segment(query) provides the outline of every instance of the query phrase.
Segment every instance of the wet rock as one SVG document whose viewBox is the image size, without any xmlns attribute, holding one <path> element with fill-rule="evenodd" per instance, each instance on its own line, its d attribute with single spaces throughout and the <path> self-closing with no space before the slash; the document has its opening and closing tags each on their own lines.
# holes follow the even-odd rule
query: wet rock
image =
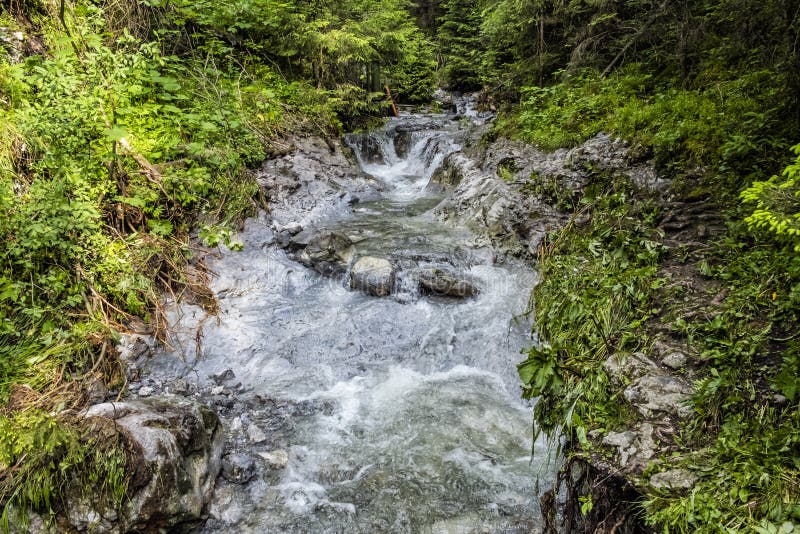
<svg viewBox="0 0 800 534">
<path fill-rule="evenodd" d="M 404 158 L 408 155 L 411 145 L 412 137 L 412 132 L 406 129 L 402 130 L 398 128 L 393 139 L 395 152 L 399 158 Z"/>
<path fill-rule="evenodd" d="M 190 388 L 188 383 L 185 379 L 179 378 L 174 381 L 170 387 L 170 392 L 179 395 L 184 395 L 189 393 Z"/>
<path fill-rule="evenodd" d="M 294 221 L 316 220 L 333 210 L 345 209 L 347 200 L 340 197 L 343 192 L 349 192 L 363 200 L 376 197 L 379 190 L 386 188 L 373 178 L 360 171 L 352 151 L 338 140 L 326 140 L 319 137 L 311 136 L 289 140 L 291 148 L 277 157 L 266 160 L 257 175 L 257 180 L 266 193 L 269 204 L 271 219 L 285 229 Z"/>
<path fill-rule="evenodd" d="M 255 424 L 250 424 L 247 429 L 247 435 L 249 440 L 253 443 L 259 443 L 263 442 L 267 440 L 267 436 L 265 432 Z"/>
<path fill-rule="evenodd" d="M 449 154 L 431 179 L 430 189 L 450 193 L 433 211 L 440 218 L 464 224 L 507 255 L 535 258 L 543 235 L 565 224 L 587 185 L 600 174 L 612 172 L 626 177 L 639 186 L 654 189 L 661 189 L 667 183 L 659 178 L 651 164 L 631 160 L 629 146 L 605 134 L 600 134 L 575 149 L 546 153 L 522 142 L 501 138 L 489 144 L 473 142 L 473 148 Z M 512 169 L 505 165 L 510 161 L 515 162 Z"/>
<path fill-rule="evenodd" d="M 116 403 L 105 403 L 92 406 L 82 414 L 101 428 L 112 428 L 122 436 L 133 454 L 130 486 L 131 494 L 120 517 L 98 507 L 94 500 L 76 496 L 67 498 L 66 515 L 70 523 L 78 529 L 105 532 L 149 531 L 168 530 L 178 525 L 185 526 L 199 521 L 212 495 L 216 478 L 220 470 L 223 436 L 217 416 L 200 403 L 172 396 Z"/>
<path fill-rule="evenodd" d="M 144 386 L 139 388 L 138 393 L 139 397 L 148 397 L 153 395 L 155 391 L 153 387 L 149 386 Z"/>
<path fill-rule="evenodd" d="M 645 417 L 650 417 L 656 412 L 671 414 L 683 417 L 691 415 L 692 409 L 686 404 L 692 391 L 690 386 L 676 377 L 663 374 L 652 374 L 640 377 L 624 390 L 624 397 Z"/>
<path fill-rule="evenodd" d="M 286 232 L 282 232 L 275 235 L 275 243 L 279 248 L 284 249 L 289 249 L 291 246 L 291 236 Z"/>
<path fill-rule="evenodd" d="M 288 465 L 289 459 L 288 451 L 279 449 L 274 451 L 264 452 L 259 452 L 258 456 L 265 460 L 270 467 L 274 469 L 284 469 Z"/>
<path fill-rule="evenodd" d="M 216 386 L 211 389 L 211 394 L 214 395 L 222 395 L 225 389 L 224 386 L 219 385 L 221 386 Z"/>
<path fill-rule="evenodd" d="M 155 339 L 151 336 L 135 334 L 120 334 L 120 338 L 117 344 L 118 357 L 125 367 L 129 379 L 133 378 L 137 373 L 139 369 L 145 365 L 154 352 Z"/>
<path fill-rule="evenodd" d="M 476 296 L 480 290 L 471 282 L 456 274 L 446 270 L 438 268 L 430 268 L 421 270 L 417 273 L 417 277 L 421 290 L 425 293 L 452 297 L 457 298 L 464 298 Z"/>
<path fill-rule="evenodd" d="M 359 259 L 352 267 L 350 273 L 350 280 L 351 288 L 360 290 L 370 295 L 381 297 L 391 295 L 395 282 L 395 270 L 389 261 L 383 258 L 370 257 L 368 256 Z"/>
<path fill-rule="evenodd" d="M 336 232 L 325 232 L 309 239 L 308 243 L 298 257 L 299 262 L 325 275 L 333 275 L 344 271 L 350 262 L 353 252 L 353 243 L 346 235 Z"/>
<path fill-rule="evenodd" d="M 25 45 L 24 47 L 25 36 L 23 32 L 14 30 L 6 27 L 0 27 L 0 53 L 7 55 L 7 59 L 12 63 L 16 63 L 21 61 L 24 55 Z"/>
<path fill-rule="evenodd" d="M 236 378 L 235 374 L 230 368 L 220 373 L 209 375 L 209 377 L 217 386 L 221 385 Z"/>
<path fill-rule="evenodd" d="M 224 456 L 222 460 L 222 476 L 231 483 L 242 484 L 248 482 L 255 474 L 255 464 L 253 458 L 247 454 L 239 453 L 231 453 Z"/>
<path fill-rule="evenodd" d="M 350 146 L 356 151 L 363 162 L 369 164 L 385 164 L 386 160 L 385 155 L 382 149 L 380 138 L 374 135 L 360 135 L 352 136 L 349 140 Z"/>
<path fill-rule="evenodd" d="M 307 247 L 316 234 L 311 230 L 304 230 L 293 236 L 289 236 L 288 232 L 283 233 L 287 236 L 287 244 L 281 247 L 284 248 L 291 252 L 299 251 Z"/>
<path fill-rule="evenodd" d="M 673 469 L 655 474 L 650 478 L 650 485 L 655 488 L 660 489 L 680 489 L 684 490 L 691 489 L 697 481 L 697 476 L 685 469 Z"/>
<path fill-rule="evenodd" d="M 291 237 L 296 235 L 303 231 L 303 226 L 299 223 L 295 221 L 291 221 L 283 225 L 277 222 L 273 223 L 273 228 L 277 234 L 285 234 Z"/>
<path fill-rule="evenodd" d="M 243 426 L 243 422 L 241 417 L 237 416 L 230 421 L 230 431 L 233 432 L 238 432 L 242 430 Z"/>
</svg>

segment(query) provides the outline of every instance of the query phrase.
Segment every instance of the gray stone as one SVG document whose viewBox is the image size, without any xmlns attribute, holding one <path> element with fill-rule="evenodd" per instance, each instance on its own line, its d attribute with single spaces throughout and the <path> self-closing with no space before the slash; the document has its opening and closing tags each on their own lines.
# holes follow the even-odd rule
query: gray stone
<svg viewBox="0 0 800 534">
<path fill-rule="evenodd" d="M 604 363 L 604 368 L 611 381 L 619 385 L 636 379 L 647 374 L 653 373 L 658 370 L 658 365 L 641 352 L 637 352 L 629 355 L 624 353 L 616 353 L 611 355 Z"/>
<path fill-rule="evenodd" d="M 97 426 L 96 433 L 111 431 L 122 437 L 132 452 L 129 489 L 130 496 L 120 517 L 98 507 L 95 500 L 80 496 L 67 496 L 66 517 L 73 526 L 81 531 L 116 532 L 166 530 L 178 525 L 184 526 L 201 520 L 205 508 L 212 496 L 216 478 L 220 470 L 223 439 L 218 417 L 202 404 L 178 397 L 169 396 L 117 403 L 106 403 L 94 405 L 84 412 L 83 416 Z"/>
<path fill-rule="evenodd" d="M 677 370 L 685 367 L 687 362 L 687 357 L 683 353 L 675 351 L 677 352 L 671 352 L 662 358 L 662 362 L 665 366 L 675 370 Z"/>
<path fill-rule="evenodd" d="M 247 454 L 239 453 L 231 453 L 224 456 L 222 460 L 222 476 L 230 482 L 240 484 L 246 483 L 255 475 L 255 464 L 253 458 Z"/>
<path fill-rule="evenodd" d="M 464 298 L 476 296 L 480 290 L 471 282 L 456 274 L 446 270 L 438 268 L 421 269 L 417 274 L 417 276 L 421 290 L 426 293 L 457 298 Z"/>
<path fill-rule="evenodd" d="M 211 394 L 214 395 L 222 395 L 224 391 L 224 386 L 219 385 L 221 386 L 216 386 L 211 389 Z"/>
<path fill-rule="evenodd" d="M 154 394 L 155 391 L 153 387 L 149 386 L 145 386 L 140 388 L 139 387 L 138 394 L 140 397 L 148 397 Z"/>
<path fill-rule="evenodd" d="M 284 469 L 288 465 L 289 459 L 288 451 L 279 449 L 267 452 L 259 452 L 258 456 L 265 460 L 270 467 L 274 469 Z"/>
<path fill-rule="evenodd" d="M 283 231 L 286 231 L 290 236 L 294 236 L 298 234 L 303 231 L 303 227 L 300 223 L 294 222 L 290 222 L 283 227 Z"/>
<path fill-rule="evenodd" d="M 232 380 L 236 378 L 235 373 L 231 369 L 227 369 L 221 373 L 209 375 L 209 378 L 217 385 L 221 385 Z"/>
<path fill-rule="evenodd" d="M 626 431 L 624 432 L 611 432 L 603 438 L 602 442 L 604 445 L 617 447 L 626 448 L 633 444 L 637 437 L 637 433 L 630 431 Z"/>
<path fill-rule="evenodd" d="M 174 381 L 170 387 L 170 391 L 175 394 L 181 395 L 185 394 L 189 392 L 189 385 L 185 379 L 181 379 L 179 378 Z"/>
<path fill-rule="evenodd" d="M 250 424 L 247 429 L 247 435 L 249 440 L 254 443 L 260 443 L 266 441 L 267 436 L 263 430 L 254 424 Z"/>
<path fill-rule="evenodd" d="M 653 431 L 653 427 L 648 423 L 642 423 L 633 429 L 622 432 L 611 432 L 604 438 L 602 443 L 607 446 L 616 447 L 619 455 L 619 465 L 622 467 L 630 466 L 635 467 L 644 467 L 649 459 L 655 454 L 656 445 L 652 437 Z"/>
<path fill-rule="evenodd" d="M 368 257 L 361 257 L 352 267 L 350 273 L 350 282 L 352 288 L 361 290 L 370 295 L 382 297 L 390 295 L 394 287 L 395 281 L 395 270 L 388 260 L 382 258 Z"/>
<path fill-rule="evenodd" d="M 312 237 L 298 257 L 299 262 L 325 275 L 333 275 L 344 271 L 351 261 L 353 252 L 352 242 L 346 235 L 336 232 L 326 232 Z"/>
<path fill-rule="evenodd" d="M 129 379 L 132 380 L 139 370 L 154 353 L 154 345 L 156 342 L 153 336 L 133 334 L 120 334 L 120 338 L 117 344 L 118 357 L 125 367 L 126 373 Z"/>
<path fill-rule="evenodd" d="M 655 488 L 660 489 L 682 489 L 684 490 L 691 489 L 697 481 L 697 476 L 685 469 L 673 469 L 655 474 L 650 478 L 650 485 Z"/>
<path fill-rule="evenodd" d="M 692 391 L 689 385 L 675 377 L 663 374 L 654 374 L 640 377 L 624 390 L 624 396 L 644 417 L 649 417 L 658 412 L 686 417 L 692 413 L 692 409 L 684 403 L 688 400 Z"/>
</svg>

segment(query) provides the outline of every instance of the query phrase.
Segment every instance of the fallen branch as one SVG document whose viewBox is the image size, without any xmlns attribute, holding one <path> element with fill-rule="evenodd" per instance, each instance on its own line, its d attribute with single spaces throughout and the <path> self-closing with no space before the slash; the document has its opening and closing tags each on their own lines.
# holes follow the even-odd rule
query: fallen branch
<svg viewBox="0 0 800 534">
<path fill-rule="evenodd" d="M 398 111 L 392 96 L 390 89 L 388 85 L 385 85 L 385 89 L 388 101 L 390 102 L 392 111 L 394 117 L 398 117 Z"/>
<path fill-rule="evenodd" d="M 161 174 L 144 156 L 132 147 L 126 138 L 123 137 L 118 140 L 119 144 L 137 163 L 148 176 L 160 183 L 163 179 Z"/>
</svg>

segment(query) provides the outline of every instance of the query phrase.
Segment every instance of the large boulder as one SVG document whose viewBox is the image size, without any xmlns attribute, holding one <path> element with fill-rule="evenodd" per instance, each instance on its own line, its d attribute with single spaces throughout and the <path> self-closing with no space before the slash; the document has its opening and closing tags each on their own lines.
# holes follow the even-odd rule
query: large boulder
<svg viewBox="0 0 800 534">
<path fill-rule="evenodd" d="M 395 270 L 387 259 L 366 256 L 359 259 L 352 267 L 350 273 L 350 281 L 352 289 L 358 289 L 370 295 L 382 297 L 390 295 L 394 287 L 395 279 Z"/>
<path fill-rule="evenodd" d="M 221 466 L 223 443 L 222 427 L 216 414 L 202 404 L 179 397 L 166 396 L 117 403 L 111 402 L 94 405 L 84 412 L 84 417 L 97 423 L 99 427 L 113 425 L 126 441 L 133 452 L 133 472 L 129 489 L 132 493 L 121 515 L 97 509 L 95 502 L 84 497 L 68 498 L 67 517 L 72 526 L 79 531 L 123 533 L 121 532 L 157 532 L 189 527 L 201 520 L 212 495 Z"/>
<path fill-rule="evenodd" d="M 445 296 L 456 298 L 465 298 L 475 296 L 480 292 L 476 285 L 462 277 L 454 273 L 444 269 L 438 268 L 428 268 L 420 270 L 417 274 L 420 288 L 423 293 Z"/>
</svg>

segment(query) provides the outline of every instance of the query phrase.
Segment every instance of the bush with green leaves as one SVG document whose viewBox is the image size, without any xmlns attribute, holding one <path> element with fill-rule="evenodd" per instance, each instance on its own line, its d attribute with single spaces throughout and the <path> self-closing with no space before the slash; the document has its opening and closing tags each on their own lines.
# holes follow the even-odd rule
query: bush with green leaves
<svg viewBox="0 0 800 534">
<path fill-rule="evenodd" d="M 756 208 L 745 220 L 751 229 L 764 229 L 773 234 L 778 239 L 791 245 L 796 253 L 800 253 L 800 145 L 795 145 L 792 150 L 798 156 L 796 161 L 785 168 L 781 176 L 773 176 L 767 180 L 754 182 L 751 187 L 745 190 L 741 194 L 742 201 L 749 204 L 756 204 Z"/>
</svg>

